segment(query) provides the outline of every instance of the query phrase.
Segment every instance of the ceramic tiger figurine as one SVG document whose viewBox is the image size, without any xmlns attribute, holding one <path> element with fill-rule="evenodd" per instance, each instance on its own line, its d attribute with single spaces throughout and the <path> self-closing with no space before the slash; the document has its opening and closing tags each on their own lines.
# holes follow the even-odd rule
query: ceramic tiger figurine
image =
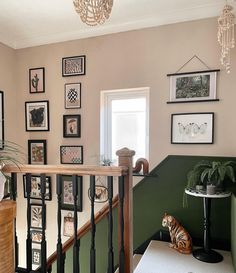
<svg viewBox="0 0 236 273">
<path fill-rule="evenodd" d="M 174 217 L 165 213 L 165 214 L 162 220 L 162 226 L 164 227 L 168 227 L 170 234 L 171 240 L 171 244 L 170 242 L 169 247 L 176 249 L 179 252 L 185 254 L 190 254 L 192 251 L 192 240 L 189 234 L 177 221 Z"/>
</svg>

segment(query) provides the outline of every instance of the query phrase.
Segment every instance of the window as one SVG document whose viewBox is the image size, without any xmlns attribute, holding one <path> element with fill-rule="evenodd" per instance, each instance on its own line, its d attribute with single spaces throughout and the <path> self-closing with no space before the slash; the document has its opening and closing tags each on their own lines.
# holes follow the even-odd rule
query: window
<svg viewBox="0 0 236 273">
<path fill-rule="evenodd" d="M 101 93 L 101 122 L 100 145 L 100 152 L 105 158 L 112 159 L 113 163 L 117 159 L 116 151 L 124 147 L 128 147 L 136 152 L 134 159 L 134 161 L 141 157 L 148 158 L 149 136 L 149 88 L 138 88 L 136 89 L 115 90 L 103 91 Z"/>
</svg>

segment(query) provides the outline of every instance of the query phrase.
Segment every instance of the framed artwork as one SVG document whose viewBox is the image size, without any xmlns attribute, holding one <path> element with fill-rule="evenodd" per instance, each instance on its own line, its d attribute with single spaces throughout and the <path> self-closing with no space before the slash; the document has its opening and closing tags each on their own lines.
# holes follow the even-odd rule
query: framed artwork
<svg viewBox="0 0 236 273">
<path fill-rule="evenodd" d="M 74 208 L 74 199 L 72 189 L 73 189 L 72 182 L 72 176 L 68 175 L 62 175 L 62 199 L 61 208 L 65 210 L 73 210 Z M 76 176 L 79 178 L 77 179 L 78 185 L 78 195 L 77 210 L 81 212 L 82 210 L 82 195 L 83 197 L 82 188 L 82 183 L 83 177 L 81 176 Z"/>
<path fill-rule="evenodd" d="M 60 158 L 61 164 L 83 164 L 83 146 L 60 146 Z"/>
<path fill-rule="evenodd" d="M 3 91 L 0 91 L 0 150 L 4 148 L 4 95 Z"/>
<path fill-rule="evenodd" d="M 203 71 L 184 73 L 170 74 L 166 75 L 170 77 L 170 102 L 192 102 L 209 101 L 216 100 L 216 94 L 217 72 L 220 70 L 211 70 L 209 71 Z"/>
<path fill-rule="evenodd" d="M 107 202 L 108 198 L 108 190 L 105 186 L 99 185 L 95 185 L 95 200 L 93 200 L 97 203 L 103 203 Z M 89 199 L 90 197 L 90 189 L 89 187 L 88 193 Z"/>
<path fill-rule="evenodd" d="M 63 236 L 69 237 L 73 236 L 74 232 L 74 217 L 72 217 L 72 213 L 68 213 L 68 215 L 66 216 L 64 216 L 64 221 L 63 232 Z"/>
<path fill-rule="evenodd" d="M 40 244 L 42 240 L 42 231 L 40 230 L 33 230 L 35 229 L 31 230 L 31 235 L 32 243 L 35 243 Z"/>
<path fill-rule="evenodd" d="M 31 213 L 31 228 L 40 229 L 42 229 L 42 205 L 38 204 L 32 204 L 30 205 Z"/>
<path fill-rule="evenodd" d="M 47 164 L 47 157 L 46 140 L 28 140 L 28 163 L 31 164 L 40 165 Z"/>
<path fill-rule="evenodd" d="M 63 115 L 63 137 L 65 138 L 76 137 L 80 137 L 81 135 L 81 116 L 79 115 Z"/>
<path fill-rule="evenodd" d="M 81 83 L 68 83 L 70 84 L 65 84 L 65 109 L 72 109 L 81 108 Z"/>
<path fill-rule="evenodd" d="M 32 265 L 42 266 L 41 265 L 41 250 L 39 249 L 32 248 Z"/>
<path fill-rule="evenodd" d="M 40 176 L 38 175 L 32 175 L 31 178 L 31 191 L 30 198 L 33 199 L 41 200 L 41 183 Z M 46 189 L 45 200 L 52 200 L 51 185 L 51 177 L 47 176 L 46 177 Z M 23 175 L 24 194 L 24 197 L 27 198 L 26 185 L 26 175 Z"/>
<path fill-rule="evenodd" d="M 39 67 L 41 68 L 35 68 L 29 69 L 29 87 L 30 93 L 44 93 L 45 91 L 45 68 L 43 67 Z"/>
<path fill-rule="evenodd" d="M 62 58 L 62 75 L 63 77 L 70 76 L 74 76 L 85 75 L 86 60 L 86 56 L 84 55 L 80 56 L 66 57 Z"/>
<path fill-rule="evenodd" d="M 171 143 L 174 144 L 213 144 L 214 136 L 214 112 L 206 112 L 202 113 L 187 113 L 171 114 Z"/>
<path fill-rule="evenodd" d="M 29 102 L 25 102 L 25 119 L 26 131 L 49 131 L 49 101 L 27 101 Z"/>
</svg>

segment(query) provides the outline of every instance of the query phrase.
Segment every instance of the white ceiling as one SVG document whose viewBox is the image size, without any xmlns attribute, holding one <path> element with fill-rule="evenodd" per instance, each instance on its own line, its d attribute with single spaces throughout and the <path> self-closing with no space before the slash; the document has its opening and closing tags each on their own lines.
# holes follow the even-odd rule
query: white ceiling
<svg viewBox="0 0 236 273">
<path fill-rule="evenodd" d="M 223 7 L 226 2 L 225 0 L 114 0 L 113 10 L 111 16 L 105 24 L 100 26 L 92 27 L 86 25 L 81 22 L 79 15 L 75 12 L 72 0 L 0 0 L 0 42 L 1 42 L 15 49 L 70 40 L 130 30 L 166 24 L 212 17 L 219 16 Z M 228 4 L 232 4 L 236 10 L 236 2 L 233 0 L 228 0 Z"/>
</svg>

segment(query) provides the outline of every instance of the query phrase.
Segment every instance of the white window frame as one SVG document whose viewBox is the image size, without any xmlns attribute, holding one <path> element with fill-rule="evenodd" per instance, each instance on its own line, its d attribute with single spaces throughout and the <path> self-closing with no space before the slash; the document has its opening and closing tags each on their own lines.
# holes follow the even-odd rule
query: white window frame
<svg viewBox="0 0 236 273">
<path fill-rule="evenodd" d="M 142 87 L 140 88 L 123 89 L 107 90 L 102 90 L 100 97 L 100 154 L 111 160 L 112 150 L 111 136 L 112 132 L 111 125 L 112 120 L 111 105 L 111 101 L 115 99 L 129 99 L 141 97 L 146 97 L 146 142 L 145 146 L 146 154 L 145 156 L 148 160 L 149 156 L 149 99 L 150 87 Z"/>
</svg>

